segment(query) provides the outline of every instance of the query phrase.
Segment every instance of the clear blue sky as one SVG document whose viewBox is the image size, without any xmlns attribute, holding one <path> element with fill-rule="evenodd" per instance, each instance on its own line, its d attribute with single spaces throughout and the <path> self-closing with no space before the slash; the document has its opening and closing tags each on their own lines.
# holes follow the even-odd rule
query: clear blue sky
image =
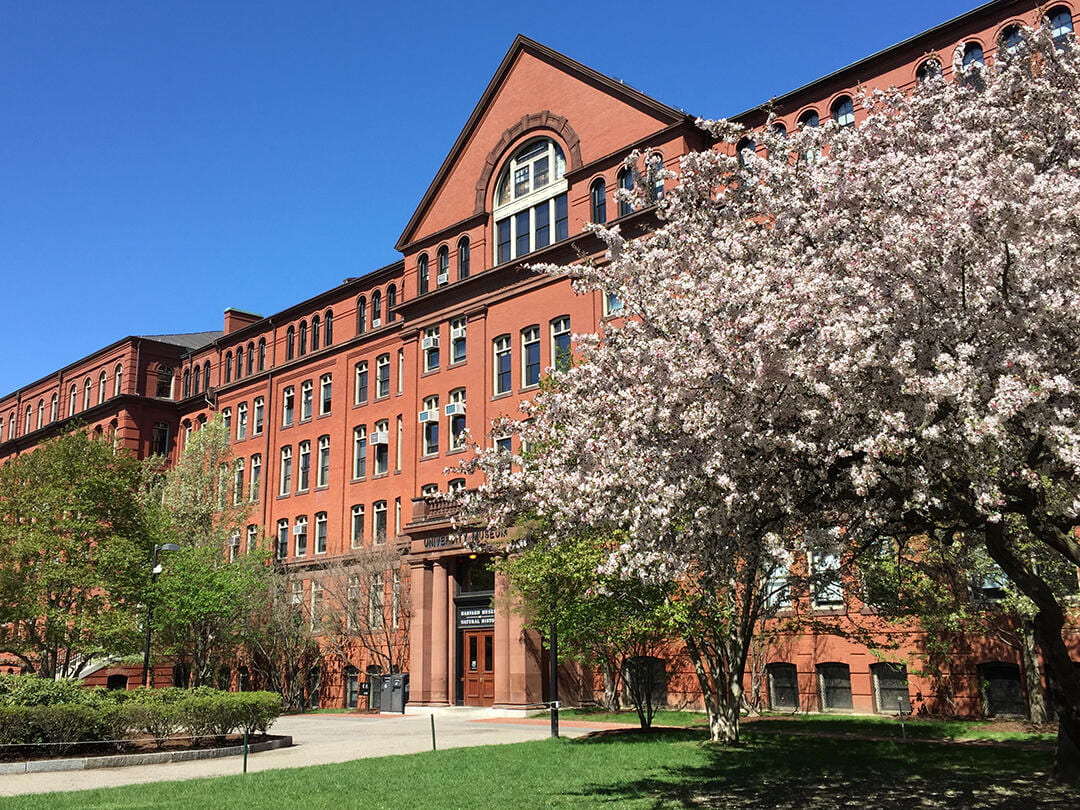
<svg viewBox="0 0 1080 810">
<path fill-rule="evenodd" d="M 400 2 L 124 0 L 0 0 L 0 295 L 4 337 L 0 355 L 0 395 L 127 335 L 220 329 L 227 306 L 269 315 L 342 281 L 398 259 L 394 243 L 515 35 L 520 32 L 666 102 L 705 117 L 730 116 L 973 8 L 979 0 L 707 2 L 422 3 Z"/>
</svg>

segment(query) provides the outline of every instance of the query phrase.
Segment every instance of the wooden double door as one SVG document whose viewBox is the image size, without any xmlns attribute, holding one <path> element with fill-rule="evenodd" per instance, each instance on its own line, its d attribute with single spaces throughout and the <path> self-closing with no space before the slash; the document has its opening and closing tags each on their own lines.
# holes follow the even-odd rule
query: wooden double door
<svg viewBox="0 0 1080 810">
<path fill-rule="evenodd" d="M 462 663 L 464 690 L 464 704 L 471 706 L 491 706 L 494 702 L 495 681 L 494 676 L 494 629 L 463 630 Z"/>
</svg>

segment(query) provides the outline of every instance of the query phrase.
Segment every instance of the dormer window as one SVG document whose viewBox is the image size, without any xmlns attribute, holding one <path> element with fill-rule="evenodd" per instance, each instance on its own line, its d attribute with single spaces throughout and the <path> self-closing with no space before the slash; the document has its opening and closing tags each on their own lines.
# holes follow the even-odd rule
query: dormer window
<svg viewBox="0 0 1080 810">
<path fill-rule="evenodd" d="M 561 147 L 549 138 L 540 138 L 528 142 L 515 153 L 503 168 L 496 187 L 495 200 L 496 263 L 500 264 L 546 246 L 568 236 L 567 184 L 564 178 L 565 158 Z"/>
</svg>

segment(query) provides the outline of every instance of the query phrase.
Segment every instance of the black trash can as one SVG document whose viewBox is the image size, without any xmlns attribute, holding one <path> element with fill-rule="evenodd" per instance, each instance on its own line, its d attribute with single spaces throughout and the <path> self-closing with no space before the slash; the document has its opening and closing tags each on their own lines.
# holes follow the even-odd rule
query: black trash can
<svg viewBox="0 0 1080 810">
<path fill-rule="evenodd" d="M 390 675 L 384 675 L 381 679 L 381 694 L 379 698 L 379 707 L 381 712 L 403 713 L 409 696 L 409 673 L 395 673 Z"/>
</svg>

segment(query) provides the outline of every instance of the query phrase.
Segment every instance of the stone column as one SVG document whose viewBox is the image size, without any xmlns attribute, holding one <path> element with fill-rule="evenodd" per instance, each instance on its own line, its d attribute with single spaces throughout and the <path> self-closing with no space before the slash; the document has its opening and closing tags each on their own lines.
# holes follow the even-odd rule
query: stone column
<svg viewBox="0 0 1080 810">
<path fill-rule="evenodd" d="M 425 704 L 430 698 L 431 686 L 430 657 L 428 653 L 430 646 L 432 613 L 431 606 L 431 573 L 430 563 L 420 560 L 410 562 L 410 599 L 411 603 L 409 672 L 410 676 L 410 702 Z"/>
<path fill-rule="evenodd" d="M 441 561 L 435 561 L 432 570 L 431 605 L 431 639 L 428 654 L 430 658 L 430 689 L 429 702 L 433 704 L 446 704 L 448 700 L 448 651 L 449 615 L 448 570 Z"/>
<path fill-rule="evenodd" d="M 505 577 L 497 573 L 495 577 L 495 591 L 493 603 L 495 607 L 494 636 L 495 650 L 495 683 L 494 702 L 495 706 L 507 706 L 514 705 L 511 692 L 511 668 L 512 648 L 516 646 L 511 638 L 511 625 L 510 616 L 507 606 L 507 593 L 508 587 Z"/>
</svg>

